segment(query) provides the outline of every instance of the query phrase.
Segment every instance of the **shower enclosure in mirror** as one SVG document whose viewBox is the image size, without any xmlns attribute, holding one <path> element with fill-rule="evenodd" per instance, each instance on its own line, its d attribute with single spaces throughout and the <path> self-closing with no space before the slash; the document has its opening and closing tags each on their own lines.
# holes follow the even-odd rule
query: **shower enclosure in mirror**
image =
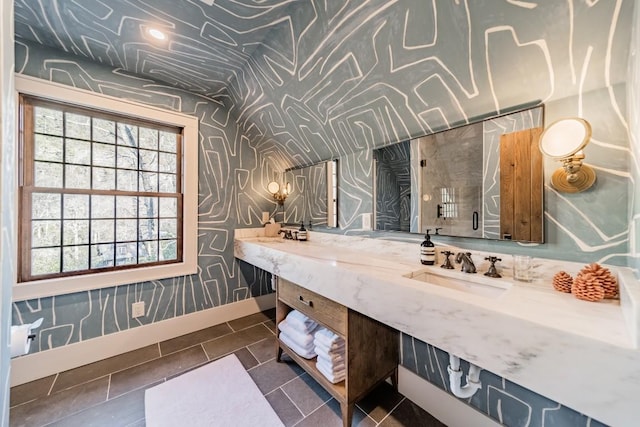
<svg viewBox="0 0 640 427">
<path fill-rule="evenodd" d="M 284 205 L 284 224 L 299 224 L 303 222 L 307 227 L 310 223 L 315 226 L 337 227 L 337 159 L 308 166 L 287 170 L 284 175 L 284 181 L 291 183 L 291 191 Z"/>
<path fill-rule="evenodd" d="M 543 129 L 544 105 L 515 112 L 377 149 L 374 153 L 376 177 L 375 182 L 376 229 L 425 233 L 428 228 L 440 235 L 535 242 L 543 242 L 543 176 L 542 157 L 538 147 L 538 139 Z"/>
</svg>

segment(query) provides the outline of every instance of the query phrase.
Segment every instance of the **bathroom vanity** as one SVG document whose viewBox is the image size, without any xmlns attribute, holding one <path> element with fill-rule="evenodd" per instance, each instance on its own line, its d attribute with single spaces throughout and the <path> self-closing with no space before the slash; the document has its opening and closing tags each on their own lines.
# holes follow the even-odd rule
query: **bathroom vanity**
<svg viewBox="0 0 640 427">
<path fill-rule="evenodd" d="M 397 388 L 397 379 L 399 340 L 398 331 L 344 306 L 321 295 L 279 277 L 277 287 L 276 323 L 282 322 L 291 309 L 296 309 L 343 338 L 345 342 L 346 379 L 333 385 L 315 366 L 316 358 L 306 359 L 299 356 L 278 339 L 277 344 L 277 359 L 279 362 L 283 350 L 333 396 L 340 403 L 344 427 L 351 426 L 355 402 L 364 396 L 382 381 L 391 376 L 393 385 Z"/>
<path fill-rule="evenodd" d="M 447 270 L 439 268 L 440 258 L 435 266 L 421 266 L 418 256 L 419 242 L 409 243 L 311 232 L 308 243 L 261 237 L 261 229 L 236 230 L 235 256 L 296 285 L 298 291 L 304 289 L 459 357 L 511 381 L 609 425 L 626 425 L 639 417 L 635 396 L 640 395 L 640 360 L 638 322 L 640 294 L 636 280 L 628 269 L 616 269 L 620 283 L 621 300 L 590 303 L 553 290 L 550 279 L 555 272 L 562 270 L 574 274 L 585 264 L 538 259 L 541 278 L 531 283 L 512 281 L 507 255 L 498 254 L 505 262 L 498 265 L 502 278 L 490 278 L 483 275 L 489 263 L 482 261 L 487 254 L 471 252 L 479 273 L 467 274 L 456 270 Z M 292 300 L 277 302 L 291 308 Z M 284 315 L 281 305 L 279 319 Z M 289 298 L 298 298 L 294 292 Z"/>
</svg>

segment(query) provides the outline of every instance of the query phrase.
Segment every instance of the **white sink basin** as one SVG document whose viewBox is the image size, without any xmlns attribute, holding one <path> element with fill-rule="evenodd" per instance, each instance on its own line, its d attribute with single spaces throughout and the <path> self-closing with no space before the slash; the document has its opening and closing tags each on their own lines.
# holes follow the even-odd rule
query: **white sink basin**
<svg viewBox="0 0 640 427">
<path fill-rule="evenodd" d="M 431 270 L 420 270 L 402 276 L 427 283 L 467 293 L 492 298 L 496 298 L 500 296 L 511 287 L 511 284 L 499 278 L 488 278 L 478 276 L 474 281 L 467 280 L 463 277 L 453 277 L 451 276 L 465 275 L 468 273 L 454 272 L 450 275 L 438 274 Z"/>
</svg>

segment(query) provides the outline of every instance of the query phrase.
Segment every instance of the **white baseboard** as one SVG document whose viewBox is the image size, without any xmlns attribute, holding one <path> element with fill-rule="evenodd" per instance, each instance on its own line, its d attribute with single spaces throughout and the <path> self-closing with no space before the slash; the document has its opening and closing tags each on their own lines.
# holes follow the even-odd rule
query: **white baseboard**
<svg viewBox="0 0 640 427">
<path fill-rule="evenodd" d="M 462 401 L 446 392 L 407 369 L 400 365 L 398 382 L 399 392 L 443 423 L 449 427 L 466 427 L 470 426 L 479 427 L 498 427 L 502 425 Z"/>
<path fill-rule="evenodd" d="M 182 335 L 252 314 L 275 307 L 275 293 L 248 299 L 233 303 L 142 326 L 57 348 L 15 358 L 11 360 L 11 386 L 15 386 L 133 350 Z"/>
</svg>

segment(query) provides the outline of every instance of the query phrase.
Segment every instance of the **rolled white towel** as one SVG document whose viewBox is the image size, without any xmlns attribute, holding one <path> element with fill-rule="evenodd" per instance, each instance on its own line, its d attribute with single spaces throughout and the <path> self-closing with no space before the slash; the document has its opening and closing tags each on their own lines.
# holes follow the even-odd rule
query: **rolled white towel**
<svg viewBox="0 0 640 427">
<path fill-rule="evenodd" d="M 345 379 L 346 375 L 346 371 L 343 371 L 337 374 L 334 374 L 334 373 L 330 371 L 326 371 L 323 365 L 316 363 L 316 366 L 319 372 L 323 374 L 328 380 L 334 384 L 339 382 Z"/>
<path fill-rule="evenodd" d="M 312 319 L 297 310 L 292 310 L 287 314 L 286 318 L 289 319 L 295 319 L 306 326 L 307 328 L 311 328 L 312 329 L 316 327 L 317 323 Z"/>
<path fill-rule="evenodd" d="M 286 333 L 298 346 L 303 348 L 307 350 L 313 350 L 314 346 L 313 341 L 313 334 L 306 334 L 302 333 L 295 329 L 290 327 L 286 319 L 278 324 L 278 329 L 281 331 Z"/>
<path fill-rule="evenodd" d="M 308 350 L 297 345 L 294 340 L 291 339 L 286 333 L 281 331 L 279 335 L 280 340 L 285 344 L 293 351 L 300 356 L 307 359 L 311 359 L 316 357 L 316 353 L 312 350 Z"/>
<path fill-rule="evenodd" d="M 316 331 L 314 335 L 315 339 L 331 349 L 335 347 L 339 347 L 344 345 L 344 339 L 336 334 L 327 329 L 323 327 L 319 327 Z"/>
<path fill-rule="evenodd" d="M 317 361 L 316 366 L 319 366 L 323 368 L 323 371 L 327 372 L 331 372 L 332 374 L 337 375 L 345 372 L 345 364 L 343 363 L 337 365 L 329 362 L 324 359 L 320 358 Z"/>
<path fill-rule="evenodd" d="M 344 341 L 339 345 L 334 344 L 332 347 L 327 346 L 325 343 L 320 341 L 315 337 L 313 342 L 317 349 L 322 352 L 328 355 L 335 354 L 344 354 L 345 348 Z"/>
<path fill-rule="evenodd" d="M 306 323 L 301 321 L 296 317 L 287 317 L 286 320 L 288 325 L 293 328 L 304 334 L 311 333 L 319 326 L 316 322 L 308 322 Z"/>
</svg>

